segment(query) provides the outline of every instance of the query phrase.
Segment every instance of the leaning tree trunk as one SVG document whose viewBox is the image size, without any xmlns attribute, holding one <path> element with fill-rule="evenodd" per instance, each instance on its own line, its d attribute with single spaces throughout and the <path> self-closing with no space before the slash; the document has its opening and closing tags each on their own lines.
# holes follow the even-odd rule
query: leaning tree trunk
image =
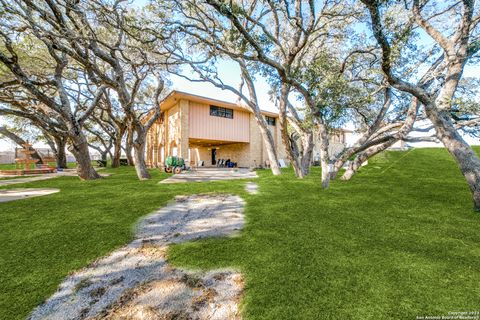
<svg viewBox="0 0 480 320">
<path fill-rule="evenodd" d="M 279 165 L 278 157 L 277 152 L 275 148 L 274 140 L 271 132 L 260 119 L 256 119 L 266 148 L 268 159 L 269 157 L 271 172 L 272 170 L 273 175 L 280 175 L 281 171 Z"/>
<path fill-rule="evenodd" d="M 243 59 L 235 59 L 239 64 L 242 74 L 242 86 L 244 81 L 247 86 L 249 93 L 250 98 L 247 103 L 253 113 L 263 139 L 266 148 L 267 154 L 270 164 L 270 168 L 274 176 L 275 175 L 280 175 L 281 171 L 279 165 L 278 157 L 272 133 L 268 128 L 268 125 L 265 119 L 261 113 L 258 105 L 258 101 L 255 88 L 252 77 L 248 70 L 246 63 Z M 283 118 L 285 118 L 285 111 L 283 114 Z"/>
<path fill-rule="evenodd" d="M 399 139 L 394 138 L 385 142 L 371 147 L 357 154 L 355 158 L 350 162 L 346 170 L 340 179 L 344 180 L 350 180 L 357 172 L 364 162 L 381 152 L 387 149 L 396 143 Z"/>
<path fill-rule="evenodd" d="M 91 163 L 91 159 L 87 140 L 85 136 L 78 126 L 73 127 L 69 133 L 69 137 L 71 144 L 69 150 L 74 156 L 76 160 L 77 164 L 77 171 L 78 175 L 81 180 L 91 180 L 101 178 L 101 177 L 94 169 Z"/>
<path fill-rule="evenodd" d="M 385 150 L 394 144 L 399 140 L 397 139 L 388 141 L 378 145 L 373 146 L 356 155 L 356 156 L 349 164 L 346 170 L 342 176 L 340 180 L 350 180 L 356 173 L 365 161 L 377 154 Z"/>
<path fill-rule="evenodd" d="M 459 168 L 466 180 L 472 194 L 475 210 L 480 212 L 480 160 L 473 150 L 460 135 L 451 121 L 449 112 L 445 110 L 438 110 L 433 106 L 430 105 L 425 107 L 427 116 L 433 124 L 436 131 L 436 136 L 444 145 L 449 152 L 454 158 Z"/>
<path fill-rule="evenodd" d="M 147 169 L 145 158 L 146 144 L 146 140 L 147 130 L 140 124 L 136 124 L 134 129 L 136 134 L 133 142 L 135 165 L 137 175 L 140 180 L 146 180 L 151 178 L 150 174 Z"/>
<path fill-rule="evenodd" d="M 358 153 L 354 160 L 350 163 L 347 169 L 341 179 L 344 180 L 349 180 L 356 173 L 363 163 L 371 157 L 388 148 L 398 141 L 405 138 L 412 129 L 415 122 L 420 104 L 418 102 L 417 98 L 413 97 L 404 122 L 397 133 L 383 137 L 381 140 L 376 140 L 377 144 L 372 141 L 365 143 L 358 151 Z"/>
<path fill-rule="evenodd" d="M 64 138 L 56 137 L 55 138 L 55 155 L 58 169 L 59 168 L 65 169 L 69 166 L 67 164 L 66 147 L 66 142 Z"/>
<path fill-rule="evenodd" d="M 370 152 L 367 148 L 367 150 L 363 152 L 358 154 L 352 161 L 350 161 L 346 170 L 343 175 L 342 174 L 341 180 L 350 180 L 353 176 L 358 170 L 361 166 L 363 162 L 373 155 L 374 152 Z"/>
</svg>

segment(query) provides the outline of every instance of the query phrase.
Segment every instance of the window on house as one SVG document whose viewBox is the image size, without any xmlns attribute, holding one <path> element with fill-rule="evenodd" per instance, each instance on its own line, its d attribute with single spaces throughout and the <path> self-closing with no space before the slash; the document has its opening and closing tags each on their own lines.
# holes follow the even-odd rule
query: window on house
<svg viewBox="0 0 480 320">
<path fill-rule="evenodd" d="M 233 109 L 229 109 L 212 105 L 210 107 L 210 115 L 213 116 L 222 117 L 226 118 L 233 119 Z"/>
<path fill-rule="evenodd" d="M 273 117 L 265 116 L 265 119 L 268 125 L 275 126 L 275 118 Z"/>
</svg>

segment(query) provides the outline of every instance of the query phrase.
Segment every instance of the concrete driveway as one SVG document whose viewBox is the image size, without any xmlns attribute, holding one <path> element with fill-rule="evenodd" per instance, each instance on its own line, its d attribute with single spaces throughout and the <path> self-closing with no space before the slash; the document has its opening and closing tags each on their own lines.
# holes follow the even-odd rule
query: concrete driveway
<svg viewBox="0 0 480 320">
<path fill-rule="evenodd" d="M 255 171 L 251 171 L 250 169 L 242 168 L 200 168 L 192 170 L 183 172 L 179 174 L 175 174 L 168 178 L 161 181 L 160 183 L 175 183 L 196 182 L 217 181 L 222 180 L 241 179 L 256 178 L 258 177 Z"/>
</svg>

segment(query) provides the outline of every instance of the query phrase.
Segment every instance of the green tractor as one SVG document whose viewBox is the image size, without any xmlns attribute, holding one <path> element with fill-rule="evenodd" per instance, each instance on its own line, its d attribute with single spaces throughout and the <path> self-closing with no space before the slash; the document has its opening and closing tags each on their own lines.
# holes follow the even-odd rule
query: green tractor
<svg viewBox="0 0 480 320">
<path fill-rule="evenodd" d="M 170 173 L 174 172 L 173 173 L 177 174 L 181 173 L 182 170 L 186 169 L 184 160 L 185 159 L 174 156 L 168 156 L 166 159 L 165 168 L 165 172 Z"/>
</svg>

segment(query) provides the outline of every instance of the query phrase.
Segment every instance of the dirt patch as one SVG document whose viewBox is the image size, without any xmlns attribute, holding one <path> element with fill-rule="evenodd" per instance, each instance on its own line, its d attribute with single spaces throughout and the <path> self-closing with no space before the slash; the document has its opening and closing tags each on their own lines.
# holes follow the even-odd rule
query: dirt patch
<svg viewBox="0 0 480 320">
<path fill-rule="evenodd" d="M 76 169 L 64 169 L 63 171 L 54 173 L 49 173 L 37 175 L 31 175 L 18 178 L 20 176 L 14 176 L 13 175 L 14 179 L 4 179 L 0 180 L 0 186 L 5 186 L 9 185 L 26 183 L 38 181 L 46 180 L 59 177 L 68 176 L 77 176 Z M 107 177 L 111 175 L 110 173 L 98 173 L 103 177 Z M 11 177 L 13 176 L 8 176 L 0 175 L 0 177 Z M 98 171 L 104 168 L 96 168 L 97 172 Z"/>
<path fill-rule="evenodd" d="M 183 276 L 150 282 L 148 285 L 140 287 L 134 292 L 129 293 L 130 298 L 124 298 L 123 303 L 119 303 L 111 307 L 108 311 L 95 319 L 216 319 L 220 320 L 229 319 L 241 319 L 237 304 L 244 284 L 240 275 L 230 271 L 225 271 L 223 280 L 219 281 L 213 278 L 218 271 L 207 274 L 196 274 L 195 277 L 200 277 L 199 285 L 192 288 L 189 284 L 185 283 Z M 240 280 L 241 286 L 236 282 Z"/>
<path fill-rule="evenodd" d="M 138 225 L 135 240 L 128 245 L 95 262 L 90 266 L 68 277 L 60 286 L 55 294 L 32 312 L 29 319 L 195 319 L 240 319 L 238 303 L 243 289 L 243 280 L 241 275 L 233 270 L 219 270 L 206 273 L 198 272 L 190 272 L 174 268 L 166 263 L 165 254 L 168 245 L 212 236 L 232 236 L 244 226 L 242 198 L 230 195 L 195 195 L 178 197 L 175 202 L 144 218 Z"/>
<path fill-rule="evenodd" d="M 18 188 L 16 189 L 0 190 L 0 202 L 6 202 L 34 197 L 44 196 L 59 192 L 59 189 L 49 188 Z"/>
</svg>

